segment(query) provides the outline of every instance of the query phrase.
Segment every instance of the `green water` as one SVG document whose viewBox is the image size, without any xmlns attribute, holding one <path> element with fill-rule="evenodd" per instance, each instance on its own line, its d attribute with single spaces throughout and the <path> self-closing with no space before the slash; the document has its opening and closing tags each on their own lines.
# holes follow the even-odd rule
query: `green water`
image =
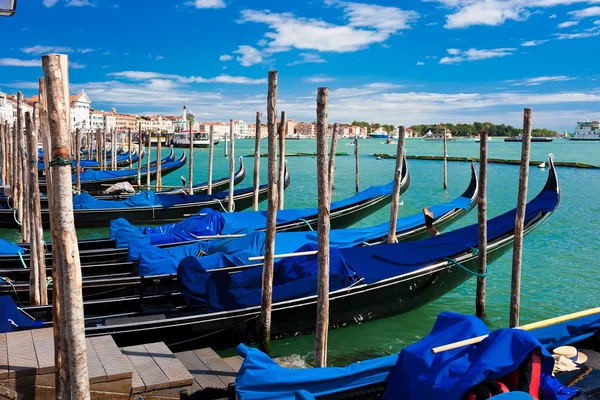
<svg viewBox="0 0 600 400">
<path fill-rule="evenodd" d="M 521 324 L 600 305 L 600 271 L 600 238 L 597 228 L 600 212 L 600 170 L 557 168 L 563 197 L 560 207 L 550 220 L 525 239 L 524 247 L 521 304 Z M 403 315 L 329 331 L 329 363 L 340 365 L 397 351 L 427 334 L 440 311 L 474 313 L 475 280 L 471 279 L 450 293 L 424 307 Z M 423 207 L 451 200 L 463 192 L 469 181 L 469 163 L 448 163 L 448 192 L 442 190 L 442 162 L 436 161 L 408 160 L 412 178 L 411 187 L 402 198 L 400 216 L 420 212 Z M 508 325 L 511 261 L 511 252 L 492 264 L 487 282 L 487 312 L 489 325 L 494 329 Z M 309 157 L 288 157 L 288 163 L 291 173 L 291 184 L 285 195 L 285 208 L 317 206 L 316 159 Z M 488 218 L 494 217 L 516 206 L 519 166 L 490 164 L 488 168 Z M 369 186 L 387 183 L 393 176 L 394 160 L 376 160 L 371 153 L 395 153 L 396 146 L 383 144 L 383 140 L 369 139 L 360 141 L 360 188 L 364 189 Z M 556 161 L 572 161 L 600 165 L 600 143 L 577 143 L 556 139 L 553 143 L 533 143 L 531 160 L 543 160 L 552 152 Z M 349 156 L 337 156 L 334 201 L 354 195 L 354 159 L 349 139 L 340 139 L 337 152 L 348 152 Z M 300 354 L 310 362 L 313 353 L 314 335 L 277 340 L 273 344 L 274 356 Z M 521 144 L 493 140 L 489 145 L 489 158 L 519 159 Z M 442 143 L 413 139 L 406 141 L 407 155 L 443 155 Z M 471 141 L 448 142 L 448 156 L 478 157 L 479 146 Z M 194 182 L 206 182 L 208 149 L 196 149 L 194 156 Z M 534 197 L 544 185 L 548 172 L 531 167 L 528 198 Z M 228 175 L 229 161 L 223 155 L 223 143 L 215 147 L 214 179 Z M 287 153 L 316 151 L 315 140 L 287 141 Z M 357 224 L 361 226 L 375 225 L 389 219 L 389 206 Z M 235 156 L 253 154 L 253 140 L 238 140 L 236 144 Z M 78 231 L 80 239 L 106 236 L 107 229 L 83 229 Z M 180 185 L 180 175 L 187 175 L 187 166 L 164 179 L 164 185 Z M 251 186 L 254 158 L 245 158 L 247 177 L 240 187 Z M 453 227 L 476 223 L 477 216 L 474 210 Z M 261 179 L 266 182 L 267 158 L 261 158 Z M 14 231 L 0 231 L 0 237 L 13 240 L 17 238 Z M 262 150 L 266 153 L 266 140 Z"/>
</svg>

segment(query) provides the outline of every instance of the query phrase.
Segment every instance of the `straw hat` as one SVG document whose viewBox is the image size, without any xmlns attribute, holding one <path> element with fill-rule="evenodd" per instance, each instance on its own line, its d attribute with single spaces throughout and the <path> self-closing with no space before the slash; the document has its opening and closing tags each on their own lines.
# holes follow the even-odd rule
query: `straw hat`
<svg viewBox="0 0 600 400">
<path fill-rule="evenodd" d="M 563 356 L 555 355 L 554 353 L 553 357 L 555 361 L 553 371 L 553 375 L 557 373 L 573 371 L 579 369 L 578 365 L 571 360 Z"/>
<path fill-rule="evenodd" d="M 588 356 L 583 353 L 578 351 L 575 347 L 571 346 L 562 346 L 554 349 L 553 351 L 553 355 L 562 356 L 570 360 L 576 364 L 584 364 L 588 360 Z"/>
</svg>

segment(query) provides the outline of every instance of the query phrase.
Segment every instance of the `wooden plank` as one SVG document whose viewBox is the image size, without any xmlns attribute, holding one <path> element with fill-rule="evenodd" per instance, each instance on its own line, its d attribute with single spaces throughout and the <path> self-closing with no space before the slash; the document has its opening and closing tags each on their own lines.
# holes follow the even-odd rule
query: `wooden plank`
<svg viewBox="0 0 600 400">
<path fill-rule="evenodd" d="M 189 372 L 169 349 L 164 342 L 158 342 L 143 345 L 169 380 L 169 388 L 191 385 L 193 381 L 193 377 Z"/>
<path fill-rule="evenodd" d="M 220 388 L 225 389 L 226 385 L 214 373 L 201 359 L 191 351 L 180 352 L 175 354 L 178 359 L 192 375 L 196 384 L 202 389 L 209 388 Z"/>
<path fill-rule="evenodd" d="M 128 357 L 131 363 L 142 379 L 146 387 L 146 392 L 161 389 L 169 388 L 170 384 L 169 380 L 160 367 L 156 363 L 151 354 L 149 354 L 144 345 L 138 345 L 134 346 L 126 347 L 122 349 L 124 354 Z"/>
<path fill-rule="evenodd" d="M 127 358 L 120 350 L 115 343 L 111 336 L 90 337 L 90 341 L 102 365 L 106 372 L 107 380 L 110 381 L 124 379 L 132 377 L 132 370 L 131 365 Z"/>
<path fill-rule="evenodd" d="M 7 379 L 9 375 L 9 371 L 8 354 L 6 334 L 0 334 L 0 379 Z"/>
<path fill-rule="evenodd" d="M 37 374 L 38 366 L 31 330 L 26 331 L 12 332 L 6 334 L 8 351 L 9 377 L 35 375 Z"/>
<path fill-rule="evenodd" d="M 127 357 L 123 352 L 121 348 L 120 352 L 121 351 L 129 367 L 132 372 L 131 387 L 132 385 L 131 392 L 132 394 L 141 393 L 145 392 L 145 385 L 143 381 L 136 370 Z"/>
<path fill-rule="evenodd" d="M 241 356 L 237 355 L 239 356 L 234 356 L 225 358 L 223 359 L 237 374 L 241 368 L 241 366 L 244 360 Z"/>
<path fill-rule="evenodd" d="M 201 360 L 226 386 L 235 381 L 236 373 L 226 362 L 211 349 L 200 349 L 193 351 Z"/>
<path fill-rule="evenodd" d="M 43 329 L 35 329 L 31 331 L 32 333 L 33 341 L 38 364 L 38 374 L 54 373 L 55 369 L 55 360 L 54 347 L 53 328 L 45 328 Z"/>
<path fill-rule="evenodd" d="M 98 383 L 107 381 L 107 374 L 105 369 L 102 364 L 98 355 L 95 350 L 90 338 L 86 338 L 86 348 L 88 371 L 90 384 Z"/>
</svg>

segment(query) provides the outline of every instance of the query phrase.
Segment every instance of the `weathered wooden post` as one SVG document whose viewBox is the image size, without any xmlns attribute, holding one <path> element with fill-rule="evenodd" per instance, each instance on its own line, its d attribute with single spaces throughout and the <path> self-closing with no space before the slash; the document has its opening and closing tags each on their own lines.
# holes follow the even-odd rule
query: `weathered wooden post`
<svg viewBox="0 0 600 400">
<path fill-rule="evenodd" d="M 138 153 L 137 175 L 137 183 L 138 187 L 141 187 L 142 178 L 141 175 L 141 169 L 143 161 L 143 157 L 145 154 L 144 150 L 144 146 L 141 129 L 141 123 L 139 123 L 138 128 L 138 149 L 139 155 Z"/>
<path fill-rule="evenodd" d="M 334 187 L 335 163 L 335 160 L 337 144 L 337 138 L 339 127 L 338 123 L 335 123 L 333 126 L 331 142 L 331 148 L 329 157 L 329 161 L 328 172 L 330 188 L 331 192 L 333 191 Z"/>
<path fill-rule="evenodd" d="M 46 55 L 42 58 L 47 94 L 48 110 L 52 147 L 51 173 L 53 180 L 54 188 L 50 214 L 52 220 L 53 288 L 54 297 L 53 314 L 55 340 L 56 398 L 90 399 L 85 336 L 81 270 L 78 246 L 73 217 L 71 161 L 69 119 L 68 57 L 64 55 Z"/>
<path fill-rule="evenodd" d="M 265 249 L 262 280 L 262 290 L 261 305 L 260 326 L 261 330 L 260 347 L 261 351 L 269 354 L 271 350 L 270 336 L 271 328 L 272 288 L 274 269 L 274 255 L 276 224 L 278 201 L 277 178 L 277 144 L 276 127 L 277 111 L 276 107 L 277 103 L 277 79 L 278 75 L 277 71 L 269 71 L 268 78 L 267 116 L 268 136 L 268 205 Z"/>
<path fill-rule="evenodd" d="M 358 137 L 359 139 L 358 133 L 355 137 L 354 156 L 355 154 L 355 190 L 357 194 L 359 191 L 359 142 Z"/>
<path fill-rule="evenodd" d="M 161 160 L 162 144 L 161 140 L 160 133 L 158 133 L 157 143 L 156 158 L 157 162 L 156 167 L 156 190 L 159 191 L 162 189 L 162 164 Z"/>
<path fill-rule="evenodd" d="M 21 240 L 24 243 L 29 241 L 28 232 L 27 217 L 25 208 L 27 203 L 26 198 L 26 172 L 25 153 L 26 149 L 25 142 L 23 114 L 22 106 L 23 102 L 23 94 L 18 91 L 17 98 L 17 122 L 15 138 L 17 142 L 17 183 L 16 181 L 18 201 L 17 199 L 18 214 L 18 218 L 20 225 Z"/>
<path fill-rule="evenodd" d="M 6 185 L 7 183 L 5 153 L 5 144 L 4 127 L 2 123 L 2 121 L 0 121 L 0 163 L 1 161 L 0 170 L 0 178 L 2 182 L 2 185 Z"/>
<path fill-rule="evenodd" d="M 128 132 L 128 159 L 129 169 L 132 170 L 132 137 L 131 130 L 129 127 Z M 139 158 L 139 154 L 138 157 L 138 161 L 140 161 Z"/>
<path fill-rule="evenodd" d="M 80 147 L 81 139 L 81 133 L 79 128 L 77 128 L 76 131 L 76 136 L 75 140 L 76 144 L 74 148 L 75 148 L 76 166 L 76 190 L 79 194 L 81 191 L 81 185 L 80 172 L 81 168 L 80 157 L 80 151 L 81 145 Z"/>
<path fill-rule="evenodd" d="M 117 166 L 117 139 L 116 141 L 117 135 L 116 128 L 112 128 L 111 133 L 111 168 L 112 170 L 116 170 Z"/>
<path fill-rule="evenodd" d="M 207 194 L 211 195 L 212 193 L 212 179 L 213 167 L 214 145 L 214 129 L 213 125 L 210 125 L 209 132 L 209 148 L 208 171 L 208 181 Z"/>
<path fill-rule="evenodd" d="M 39 87 L 39 91 L 38 96 L 40 104 L 39 120 L 40 134 L 42 140 L 43 152 L 43 157 L 45 169 L 46 189 L 48 201 L 49 205 L 53 201 L 52 192 L 53 192 L 52 177 L 50 173 L 51 142 L 47 101 L 45 79 L 40 77 L 38 81 Z M 51 220 L 49 224 L 53 224 Z"/>
<path fill-rule="evenodd" d="M 147 133 L 146 142 L 147 152 L 148 154 L 146 168 L 147 168 L 146 175 L 146 190 L 150 190 L 151 186 L 151 133 L 149 130 Z"/>
<path fill-rule="evenodd" d="M 16 132 L 16 124 L 13 122 L 12 126 L 9 129 L 8 133 L 10 137 L 10 150 L 11 182 L 11 191 L 13 206 L 13 208 L 18 208 L 18 191 L 17 186 L 18 172 L 18 168 L 19 168 L 17 155 L 18 149 L 17 139 Z"/>
<path fill-rule="evenodd" d="M 193 131 L 193 122 L 191 119 L 189 122 L 189 151 L 190 155 L 189 164 L 189 175 L 188 190 L 188 194 L 192 195 L 194 194 L 193 189 L 193 160 L 194 148 L 193 144 L 194 140 Z"/>
<path fill-rule="evenodd" d="M 518 198 L 515 225 L 515 231 L 513 249 L 511 290 L 510 313 L 510 319 L 509 324 L 510 328 L 519 326 L 520 296 L 522 257 L 522 251 L 524 231 L 524 224 L 526 209 L 527 194 L 529 167 L 531 135 L 532 129 L 532 110 L 528 108 L 524 108 L 524 114 L 522 146 Z"/>
<path fill-rule="evenodd" d="M 255 139 L 254 162 L 253 185 L 253 210 L 256 211 L 258 210 L 259 196 L 258 191 L 260 179 L 260 146 L 262 127 L 262 113 L 258 112 L 256 114 L 256 130 Z"/>
<path fill-rule="evenodd" d="M 105 126 L 103 130 L 102 143 L 103 146 L 102 150 L 103 170 L 105 170 L 108 168 L 107 163 L 108 141 L 107 143 L 107 127 Z"/>
<path fill-rule="evenodd" d="M 444 190 L 447 190 L 447 144 L 446 129 L 444 129 L 443 136 L 443 149 L 444 153 L 443 156 L 443 186 Z"/>
<path fill-rule="evenodd" d="M 397 243 L 396 233 L 398 213 L 399 201 L 401 189 L 402 173 L 404 153 L 405 134 L 405 130 L 404 126 L 399 126 L 399 135 L 397 149 L 395 168 L 394 181 L 390 213 L 390 218 L 388 239 L 388 243 Z"/>
<path fill-rule="evenodd" d="M 228 149 L 227 145 L 228 143 L 228 139 L 227 135 L 224 135 L 224 157 L 227 157 L 228 155 Z"/>
<path fill-rule="evenodd" d="M 228 200 L 228 212 L 233 212 L 234 204 L 233 195 L 234 197 L 235 172 L 235 149 L 234 145 L 235 141 L 234 128 L 234 124 L 233 120 L 230 120 L 230 155 L 229 159 L 230 173 L 229 189 Z"/>
<path fill-rule="evenodd" d="M 487 157 L 487 150 L 488 132 L 484 130 L 480 132 L 480 161 L 478 202 L 478 240 L 479 244 L 478 249 L 478 273 L 476 295 L 476 316 L 482 320 L 485 316 L 486 290 L 486 279 L 484 275 L 487 273 Z"/>
<path fill-rule="evenodd" d="M 279 210 L 284 210 L 284 193 L 285 185 L 284 181 L 285 173 L 285 142 L 287 123 L 286 116 L 286 112 L 282 110 L 281 114 L 281 118 L 279 126 L 279 177 L 278 184 Z"/>
<path fill-rule="evenodd" d="M 93 133 L 91 130 L 87 132 L 87 152 L 88 150 L 87 159 L 88 161 L 92 159 L 93 141 Z"/>
<path fill-rule="evenodd" d="M 330 260 L 329 237 L 330 197 L 331 192 L 330 188 L 327 158 L 328 107 L 329 88 L 319 88 L 317 99 L 317 167 L 318 189 L 318 277 L 317 300 L 317 312 L 315 352 L 315 363 L 317 367 L 325 367 L 327 363 L 327 351 L 329 316 L 329 276 Z"/>
</svg>

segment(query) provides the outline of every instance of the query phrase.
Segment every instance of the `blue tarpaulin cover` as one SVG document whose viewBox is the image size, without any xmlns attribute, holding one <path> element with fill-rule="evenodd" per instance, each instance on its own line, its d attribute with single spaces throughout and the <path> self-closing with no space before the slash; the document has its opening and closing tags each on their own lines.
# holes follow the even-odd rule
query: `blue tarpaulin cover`
<svg viewBox="0 0 600 400">
<path fill-rule="evenodd" d="M 552 349 L 560 346 L 571 345 L 575 343 L 591 337 L 600 331 L 600 315 L 596 314 L 569 321 L 530 331 L 542 344 Z"/>
<path fill-rule="evenodd" d="M 24 249 L 21 247 L 15 244 L 10 242 L 3 239 L 0 239 L 0 255 L 15 255 L 19 253 L 23 253 Z"/>
<path fill-rule="evenodd" d="M 206 283 L 206 298 L 208 310 L 213 311 L 231 310 L 259 305 L 261 301 L 262 273 L 262 268 L 252 268 L 239 273 L 233 274 L 215 272 L 211 274 Z M 276 302 L 316 295 L 318 270 L 317 255 L 311 255 L 283 259 L 275 263 L 274 270 L 272 300 Z M 334 291 L 351 285 L 355 279 L 355 275 L 338 249 L 330 248 L 330 291 Z M 297 250 L 299 252 L 317 250 L 317 245 L 308 243 Z M 193 288 L 190 285 L 189 289 L 195 293 L 203 293 L 204 287 Z"/>
<path fill-rule="evenodd" d="M 5 295 L 7 296 L 0 296 L 0 333 L 12 332 L 14 324 L 18 328 L 41 326 L 43 322 L 41 321 L 33 321 L 19 310 L 16 306 L 11 296 Z"/>
<path fill-rule="evenodd" d="M 264 353 L 241 344 L 236 350 L 245 359 L 236 378 L 236 392 L 239 400 L 270 399 L 309 399 L 389 381 L 383 400 L 409 399 L 461 399 L 471 387 L 486 379 L 499 379 L 519 367 L 528 355 L 536 348 L 542 348 L 542 373 L 547 374 L 543 383 L 556 380 L 548 375 L 552 372 L 554 361 L 538 340 L 529 333 L 521 330 L 502 329 L 494 332 L 477 346 L 470 346 L 435 354 L 431 353 L 430 348 L 490 333 L 487 327 L 477 317 L 441 312 L 430 334 L 418 342 L 403 349 L 399 356 L 393 355 L 356 363 L 344 368 L 288 369 L 279 366 Z M 305 397 L 297 397 L 300 393 Z"/>
<path fill-rule="evenodd" d="M 155 192 L 151 191 L 145 191 L 122 200 L 104 200 L 98 199 L 86 192 L 73 196 L 73 207 L 75 210 L 88 209 L 92 210 L 99 209 L 117 209 L 143 207 L 151 207 L 162 206 Z"/>
</svg>

